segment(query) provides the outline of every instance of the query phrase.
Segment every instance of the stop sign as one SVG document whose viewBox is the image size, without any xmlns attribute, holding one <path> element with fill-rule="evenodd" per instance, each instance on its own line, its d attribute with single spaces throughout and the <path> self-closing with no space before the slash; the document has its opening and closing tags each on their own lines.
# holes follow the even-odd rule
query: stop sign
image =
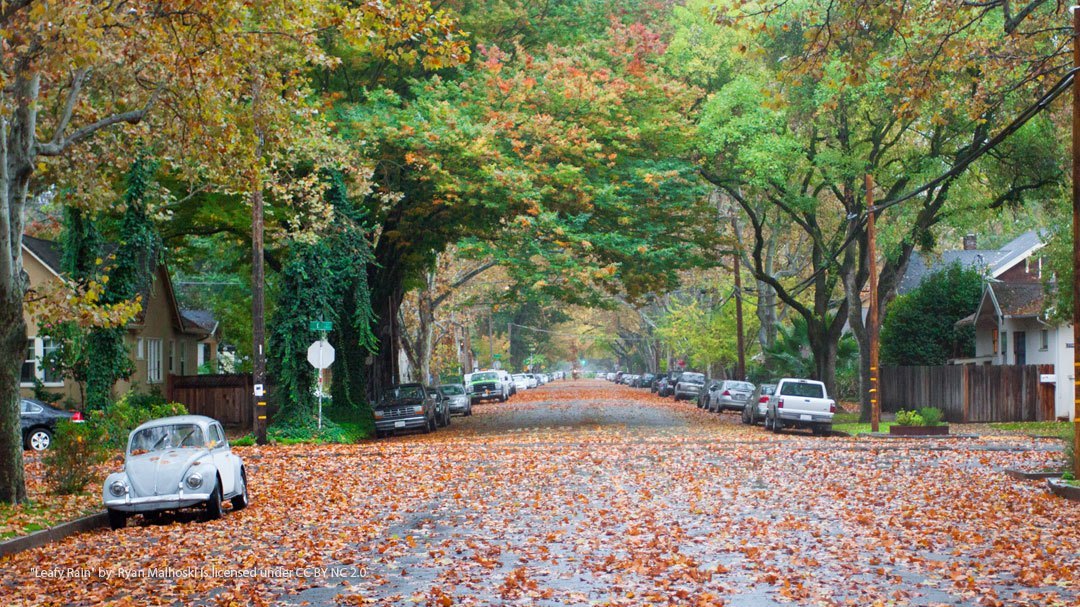
<svg viewBox="0 0 1080 607">
<path fill-rule="evenodd" d="M 309 348 L 307 354 L 307 359 L 312 366 L 317 369 L 325 369 L 332 365 L 335 359 L 335 349 L 325 340 L 320 340 L 313 343 Z"/>
</svg>

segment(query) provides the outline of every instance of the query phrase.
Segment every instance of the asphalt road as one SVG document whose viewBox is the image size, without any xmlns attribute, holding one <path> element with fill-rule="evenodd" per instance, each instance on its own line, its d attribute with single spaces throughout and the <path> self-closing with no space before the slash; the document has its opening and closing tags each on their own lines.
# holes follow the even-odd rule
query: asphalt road
<svg viewBox="0 0 1080 607">
<path fill-rule="evenodd" d="M 778 436 L 740 424 L 735 413 L 718 415 L 602 381 L 561 382 L 519 395 L 506 404 L 478 404 L 474 417 L 456 418 L 449 429 L 353 446 L 242 448 L 253 478 L 252 507 L 210 523 L 183 516 L 160 525 L 136 524 L 120 532 L 95 532 L 13 558 L 0 567 L 0 591 L 10 605 L 43 604 L 536 605 L 1080 605 L 1080 505 L 1051 497 L 1037 482 L 1013 481 L 1001 471 L 1007 466 L 1042 467 L 1060 459 L 1059 446 L 1050 441 L 1012 438 L 904 442 L 815 437 L 797 431 Z M 81 579 L 42 578 L 30 569 L 82 563 L 107 574 Z M 153 571 L 155 566 L 194 571 L 190 579 L 119 579 L 116 571 Z M 255 572 L 241 579 L 206 576 L 205 569 Z"/>
</svg>

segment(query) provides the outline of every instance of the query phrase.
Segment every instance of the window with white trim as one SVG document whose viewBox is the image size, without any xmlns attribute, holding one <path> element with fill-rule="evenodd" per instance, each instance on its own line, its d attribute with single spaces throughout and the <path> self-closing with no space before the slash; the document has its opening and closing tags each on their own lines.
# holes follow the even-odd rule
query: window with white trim
<svg viewBox="0 0 1080 607">
<path fill-rule="evenodd" d="M 136 360 L 146 360 L 146 352 L 145 339 L 139 336 L 136 343 Z"/>
<path fill-rule="evenodd" d="M 1043 329 L 1040 334 L 1040 351 L 1047 351 L 1049 348 L 1049 330 Z"/>
<path fill-rule="evenodd" d="M 180 375 L 186 375 L 186 343 L 182 341 L 180 342 L 179 357 L 179 363 Z"/>
<path fill-rule="evenodd" d="M 20 376 L 20 383 L 24 386 L 32 386 L 37 375 L 37 359 L 35 345 L 36 339 L 28 339 Z"/>
<path fill-rule="evenodd" d="M 168 368 L 170 374 L 176 374 L 176 344 L 175 340 L 169 340 L 169 349 Z"/>
<path fill-rule="evenodd" d="M 25 387 L 32 387 L 37 380 L 48 387 L 62 387 L 64 383 L 62 374 L 50 368 L 44 364 L 44 359 L 47 354 L 57 351 L 60 347 L 58 343 L 47 337 L 36 337 L 28 340 L 25 356 L 20 372 L 20 386 Z"/>
<path fill-rule="evenodd" d="M 41 364 L 42 369 L 41 372 L 43 382 L 47 385 L 62 384 L 63 380 L 61 373 L 46 364 Z M 42 360 L 60 350 L 60 344 L 48 336 L 42 339 Z"/>
<path fill-rule="evenodd" d="M 163 361 L 162 357 L 163 341 L 160 339 L 146 339 L 147 353 L 147 384 L 156 384 L 162 382 L 162 374 L 163 370 L 162 365 Z"/>
</svg>

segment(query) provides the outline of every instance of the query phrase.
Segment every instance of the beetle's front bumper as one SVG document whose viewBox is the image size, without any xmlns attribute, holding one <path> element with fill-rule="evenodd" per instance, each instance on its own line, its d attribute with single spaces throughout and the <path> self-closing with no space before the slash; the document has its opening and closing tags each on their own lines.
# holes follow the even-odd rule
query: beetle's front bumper
<svg viewBox="0 0 1080 607">
<path fill-rule="evenodd" d="M 178 492 L 180 493 L 150 496 L 132 497 L 129 493 L 120 497 L 111 497 L 103 500 L 106 508 L 127 512 L 145 512 L 161 510 L 168 510 L 192 507 L 207 501 L 211 497 L 211 493 L 196 493 Z"/>
</svg>

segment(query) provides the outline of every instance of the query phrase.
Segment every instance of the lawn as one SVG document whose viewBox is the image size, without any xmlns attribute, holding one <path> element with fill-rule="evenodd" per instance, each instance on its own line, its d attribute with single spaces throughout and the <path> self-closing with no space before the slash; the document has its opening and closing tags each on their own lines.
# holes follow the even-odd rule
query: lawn
<svg viewBox="0 0 1080 607">
<path fill-rule="evenodd" d="M 1068 438 L 1072 436 L 1073 431 L 1071 422 L 1059 421 L 1045 421 L 1041 422 L 1009 422 L 993 423 L 989 424 L 991 428 L 1004 431 L 1020 433 L 1033 436 L 1050 436 Z"/>
<path fill-rule="evenodd" d="M 872 428 L 870 423 L 859 423 L 859 412 L 849 413 L 845 412 L 835 414 L 833 421 L 833 430 L 847 433 L 853 436 L 864 433 L 872 433 Z M 894 422 L 882 420 L 879 424 L 879 432 L 883 432 L 887 433 Z"/>
</svg>

